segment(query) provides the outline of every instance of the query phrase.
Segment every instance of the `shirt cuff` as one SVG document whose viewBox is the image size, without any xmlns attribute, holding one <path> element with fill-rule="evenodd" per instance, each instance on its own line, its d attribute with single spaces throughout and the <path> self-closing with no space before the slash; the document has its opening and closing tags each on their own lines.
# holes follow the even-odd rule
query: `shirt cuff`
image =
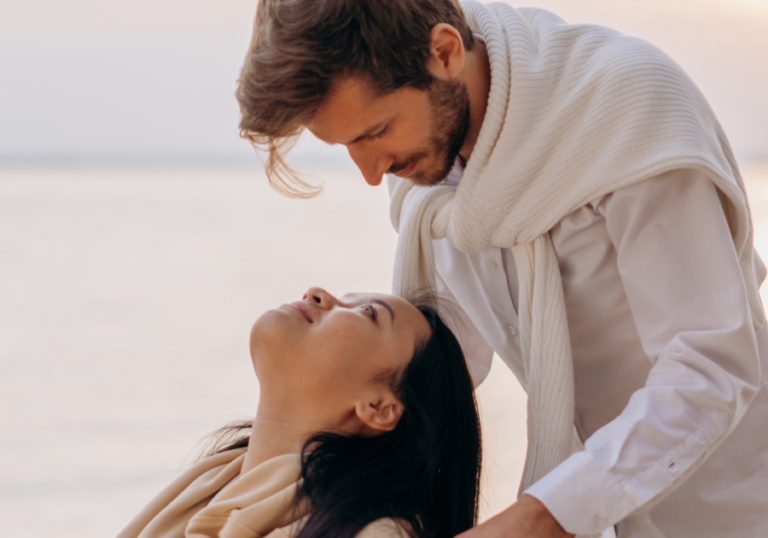
<svg viewBox="0 0 768 538">
<path fill-rule="evenodd" d="M 642 472 L 632 475 L 621 475 L 606 467 L 595 454 L 595 450 L 599 450 L 601 436 L 598 432 L 585 442 L 587 449 L 573 454 L 549 473 L 523 492 L 540 500 L 566 531 L 581 535 L 594 535 L 614 524 L 672 487 L 696 468 L 695 462 L 702 460 L 728 426 L 728 413 L 714 410 L 707 419 L 682 442 L 657 461 L 646 463 Z"/>
<path fill-rule="evenodd" d="M 553 470 L 523 492 L 540 500 L 565 530 L 570 533 L 589 536 L 598 535 L 636 509 L 643 502 L 638 499 L 633 499 L 613 474 L 609 471 L 587 451 L 580 451 L 572 455 Z"/>
</svg>

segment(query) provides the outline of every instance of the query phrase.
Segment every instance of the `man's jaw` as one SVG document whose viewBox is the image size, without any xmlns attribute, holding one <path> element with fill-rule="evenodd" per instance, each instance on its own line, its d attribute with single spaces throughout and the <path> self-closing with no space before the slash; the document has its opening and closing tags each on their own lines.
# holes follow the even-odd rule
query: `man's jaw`
<svg viewBox="0 0 768 538">
<path fill-rule="evenodd" d="M 432 143 L 436 151 L 431 154 L 426 151 L 421 151 L 408 158 L 405 162 L 393 164 L 386 172 L 402 178 L 406 178 L 415 184 L 421 186 L 431 186 L 436 185 L 442 181 L 450 171 L 457 156 L 460 145 L 455 142 L 446 152 L 444 140 L 433 139 Z M 435 167 L 438 162 L 442 167 Z"/>
<path fill-rule="evenodd" d="M 421 186 L 433 186 L 437 185 L 444 180 L 449 173 L 453 166 L 456 158 L 456 154 L 446 152 L 434 158 L 424 161 L 422 168 L 409 176 L 408 179 L 416 185 Z"/>
</svg>

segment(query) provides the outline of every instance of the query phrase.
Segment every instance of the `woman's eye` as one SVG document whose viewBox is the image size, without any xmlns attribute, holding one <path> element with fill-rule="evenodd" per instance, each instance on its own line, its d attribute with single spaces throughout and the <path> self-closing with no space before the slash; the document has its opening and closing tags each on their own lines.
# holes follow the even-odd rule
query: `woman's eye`
<svg viewBox="0 0 768 538">
<path fill-rule="evenodd" d="M 371 305 L 365 305 L 364 308 L 369 314 L 372 320 L 375 321 L 377 320 L 377 316 L 376 309 Z"/>
</svg>

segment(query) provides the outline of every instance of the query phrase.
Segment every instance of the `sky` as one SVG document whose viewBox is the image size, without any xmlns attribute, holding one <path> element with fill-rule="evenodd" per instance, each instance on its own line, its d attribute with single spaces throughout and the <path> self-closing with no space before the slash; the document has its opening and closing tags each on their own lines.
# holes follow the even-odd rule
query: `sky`
<svg viewBox="0 0 768 538">
<path fill-rule="evenodd" d="M 249 42 L 256 0 L 135 0 L 127 3 L 110 0 L 2 0 L 0 7 L 0 164 L 62 162 L 250 162 L 255 158 L 249 145 L 237 136 L 238 109 L 233 94 L 238 72 Z M 725 127 L 738 156 L 744 160 L 768 160 L 768 16 L 768 0 L 532 0 L 512 5 L 544 7 L 558 13 L 570 22 L 590 22 L 610 26 L 655 43 L 677 60 L 701 87 Z M 343 148 L 329 148 L 307 136 L 296 151 L 298 158 L 328 162 L 349 162 Z"/>
</svg>

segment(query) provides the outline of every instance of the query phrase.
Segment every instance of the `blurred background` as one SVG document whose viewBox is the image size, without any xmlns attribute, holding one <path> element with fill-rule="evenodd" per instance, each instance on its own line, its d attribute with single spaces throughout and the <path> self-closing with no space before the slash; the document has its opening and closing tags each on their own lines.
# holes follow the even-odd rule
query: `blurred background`
<svg viewBox="0 0 768 538">
<path fill-rule="evenodd" d="M 109 0 L 0 0 L 0 516 L 4 535 L 19 538 L 48 536 L 88 538 L 113 535 L 192 459 L 199 439 L 232 419 L 253 417 L 259 394 L 246 347 L 250 326 L 262 311 L 299 298 L 311 284 L 337 292 L 389 290 L 396 236 L 389 223 L 387 190 L 367 187 L 342 148 L 331 148 L 306 136 L 292 156 L 295 166 L 326 189 L 316 200 L 287 200 L 268 188 L 259 161 L 247 143 L 238 138 L 234 86 L 250 37 L 255 0 L 141 0 L 119 3 Z M 700 86 L 726 129 L 740 162 L 753 206 L 758 250 L 768 256 L 768 0 L 540 0 L 512 4 L 549 8 L 569 21 L 599 23 L 654 42 L 677 60 Z M 478 391 L 487 439 L 483 517 L 492 515 L 514 500 L 525 451 L 525 396 L 500 360 Z"/>
</svg>

